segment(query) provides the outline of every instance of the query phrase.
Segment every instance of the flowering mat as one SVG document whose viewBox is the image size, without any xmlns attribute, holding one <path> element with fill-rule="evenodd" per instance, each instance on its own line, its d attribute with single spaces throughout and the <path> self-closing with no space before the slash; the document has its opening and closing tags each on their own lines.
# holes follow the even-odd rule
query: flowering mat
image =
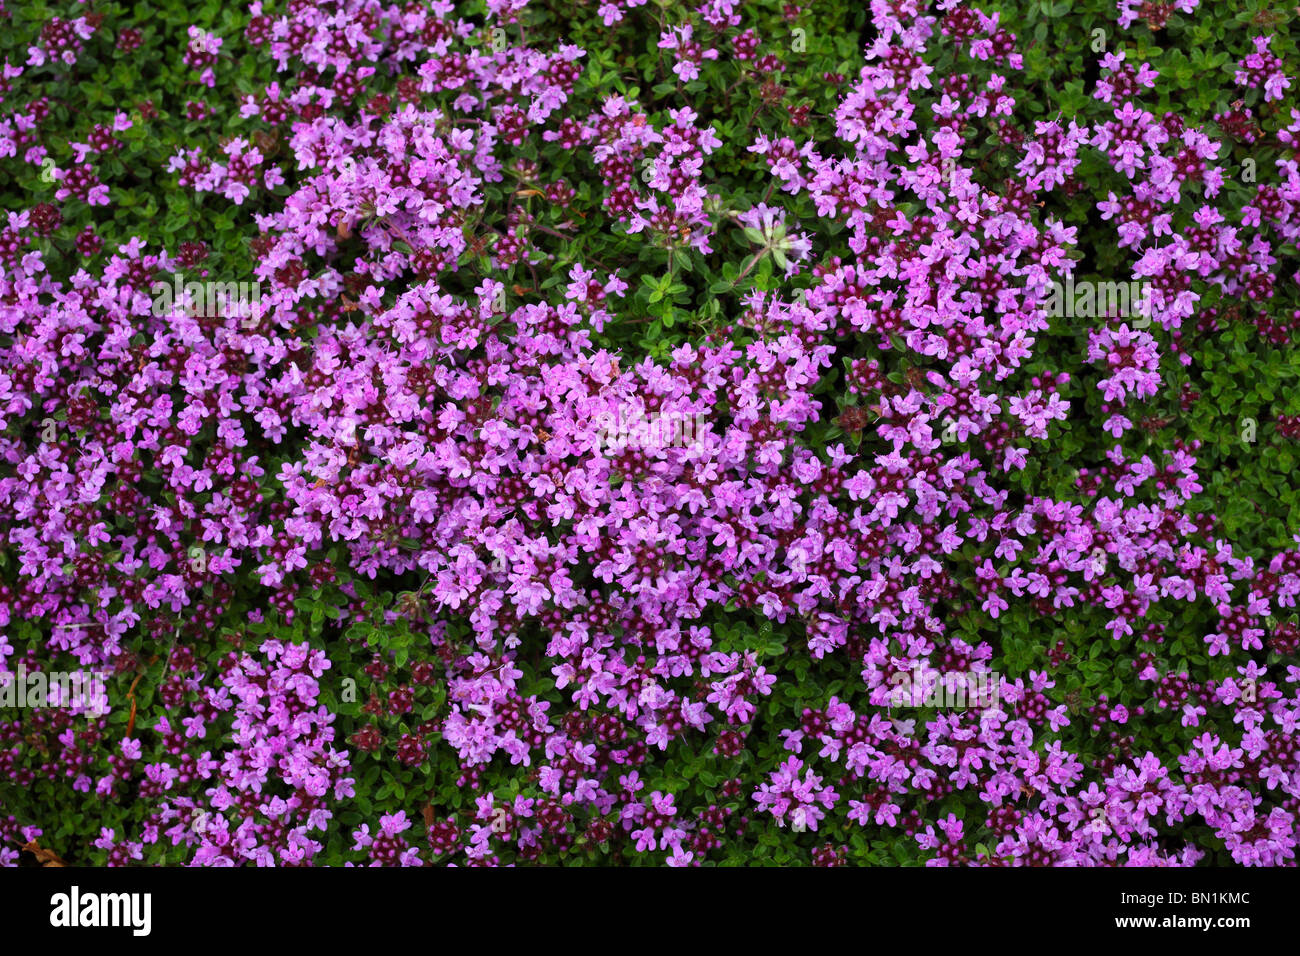
<svg viewBox="0 0 1300 956">
<path fill-rule="evenodd" d="M 0 865 L 331 865 L 1294 866 L 1300 805 L 1300 496 L 1294 479 L 1300 430 L 1300 109 L 1295 109 L 1296 9 L 1259 0 L 1021 0 L 1017 3 L 727 0 L 293 0 L 289 2 L 2 0 L 0 32 Z"/>
</svg>

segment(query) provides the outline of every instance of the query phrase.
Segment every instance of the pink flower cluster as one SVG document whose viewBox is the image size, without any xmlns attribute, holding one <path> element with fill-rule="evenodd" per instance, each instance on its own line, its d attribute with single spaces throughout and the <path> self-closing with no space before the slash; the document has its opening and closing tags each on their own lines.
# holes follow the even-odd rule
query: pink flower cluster
<svg viewBox="0 0 1300 956">
<path fill-rule="evenodd" d="M 47 650 L 129 672 L 128 634 L 144 627 L 167 661 L 166 715 L 140 724 L 106 764 L 72 734 L 39 771 L 112 798 L 133 778 L 154 810 L 139 834 L 104 833 L 96 845 L 122 864 L 156 844 L 188 847 L 194 865 L 312 864 L 357 782 L 320 688 L 334 665 L 322 649 L 272 638 L 225 655 L 215 676 L 172 633 L 213 628 L 240 595 L 293 621 L 296 598 L 348 576 L 419 582 L 419 608 L 395 611 L 446 698 L 441 711 L 402 740 L 401 763 L 418 768 L 435 748 L 452 754 L 475 798 L 471 822 L 383 814 L 350 828 L 355 863 L 420 865 L 460 853 L 475 864 L 622 831 L 639 854 L 695 865 L 751 822 L 643 779 L 662 755 L 701 749 L 731 760 L 753 746 L 758 714 L 795 666 L 737 637 L 766 624 L 808 673 L 844 664 L 855 685 L 809 702 L 798 725 L 773 729 L 786 753 L 723 779 L 716 791 L 795 831 L 854 826 L 909 836 L 932 864 L 1192 865 L 1205 851 L 1170 832 L 1202 825 L 1243 865 L 1295 862 L 1300 667 L 1254 658 L 1300 595 L 1300 545 L 1259 560 L 1194 508 L 1202 486 L 1195 440 L 1142 450 L 1118 442 L 1139 407 L 1166 389 L 1180 331 L 1208 289 L 1265 302 L 1276 293 L 1280 252 L 1300 231 L 1300 168 L 1286 159 L 1243 210 L 1230 207 L 1217 139 L 1156 108 L 1157 70 L 1107 53 L 1098 92 L 1106 120 L 1019 119 L 1016 40 L 995 17 L 950 3 L 937 18 L 913 0 L 870 4 L 876 38 L 834 107 L 828 133 L 737 131 L 729 142 L 687 102 L 656 118 L 631 96 L 607 96 L 595 112 L 568 115 L 586 51 L 484 39 L 527 4 L 492 2 L 486 25 L 455 18 L 450 3 L 422 9 L 351 0 L 270 15 L 255 3 L 245 38 L 264 49 L 285 80 L 236 107 L 280 136 L 291 160 L 274 160 L 250 137 L 229 139 L 218 162 L 194 146 L 169 161 L 179 187 L 255 205 L 257 298 L 247 314 L 208 315 L 183 302 L 157 316 L 152 286 L 203 261 L 201 246 L 172 255 L 135 238 L 67 278 L 46 271 L 36 209 L 10 215 L 0 246 L 0 523 L 18 583 L 0 588 L 0 626 L 37 621 L 52 629 Z M 708 255 L 734 232 L 782 266 L 771 288 L 750 290 L 729 322 L 652 358 L 616 344 L 606 333 L 633 314 L 630 265 L 557 260 L 587 216 L 670 255 Z M 996 682 L 997 704 L 916 721 L 889 709 L 889 688 L 915 668 L 985 674 L 1013 608 L 1054 630 L 1095 619 L 1091 641 L 1149 656 L 1115 672 L 1199 735 L 1160 755 L 1137 745 L 1128 706 L 1065 699 L 1056 682 L 1069 654 L 1055 650 Z M 1084 322 L 1074 354 L 1059 355 L 1043 298 L 1052 281 L 1073 271 L 1076 229 L 1040 208 L 1055 195 L 1077 195 L 1086 156 L 1122 181 L 1097 207 L 1153 296 L 1148 328 L 1105 316 Z M 689 84 L 740 35 L 741 6 L 716 0 L 659 37 L 678 79 Z M 1071 493 L 1040 478 L 1032 456 L 1066 426 L 1116 438 L 1102 468 L 1078 468 Z M 705 423 L 690 443 L 609 448 L 600 423 L 626 405 Z M 1165 637 L 1153 614 L 1200 603 L 1217 621 L 1195 680 L 1154 651 Z M 733 210 L 711 163 L 748 160 L 771 184 L 763 201 Z M 1274 101 L 1290 86 L 1262 36 L 1236 78 Z M 192 27 L 184 62 L 212 89 L 227 68 L 221 38 Z M 591 163 L 588 202 L 528 152 L 553 145 Z M 108 203 L 108 191 L 88 161 L 57 173 L 60 202 Z M 35 108 L 0 121 L 0 153 L 34 161 Z M 922 817 L 923 806 L 971 793 L 984 818 Z M 379 66 L 404 70 L 396 98 L 363 95 Z M 1088 726 L 1104 755 L 1074 752 L 1061 732 Z M 494 792 L 479 783 L 507 767 L 527 792 Z M 336 611 L 343 624 L 366 615 L 346 583 Z M 609 2 L 597 14 L 613 26 L 643 5 Z M 0 774 L 36 780 L 0 745 Z M 1300 111 L 1274 139 L 1295 152 Z M 991 139 L 1004 164 L 966 162 Z M 946 76 L 932 65 L 940 44 L 958 59 Z M 88 32 L 53 31 L 48 55 Z"/>
</svg>

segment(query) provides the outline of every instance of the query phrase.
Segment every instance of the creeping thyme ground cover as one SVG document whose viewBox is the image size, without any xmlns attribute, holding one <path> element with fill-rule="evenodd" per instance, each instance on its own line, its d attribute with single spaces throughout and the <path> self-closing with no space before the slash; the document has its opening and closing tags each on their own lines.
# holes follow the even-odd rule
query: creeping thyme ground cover
<svg viewBox="0 0 1300 956">
<path fill-rule="evenodd" d="M 729 0 L 299 0 L 247 3 L 3 1 L 0 15 L 0 674 L 49 687 L 44 705 L 0 708 L 0 864 L 19 864 L 24 846 L 87 865 L 1294 865 L 1299 842 L 1300 507 L 1294 473 L 1300 429 L 1300 166 L 1294 10 L 1263 2 L 816 0 L 805 5 Z M 896 695 L 913 675 L 938 673 L 993 693 L 980 707 Z M 54 690 L 56 673 L 103 673 L 107 709 Z"/>
</svg>

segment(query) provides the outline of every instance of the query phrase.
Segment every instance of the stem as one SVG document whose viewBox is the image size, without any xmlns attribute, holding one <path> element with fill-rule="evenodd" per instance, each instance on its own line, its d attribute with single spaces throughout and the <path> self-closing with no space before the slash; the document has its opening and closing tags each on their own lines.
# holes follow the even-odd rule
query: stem
<svg viewBox="0 0 1300 956">
<path fill-rule="evenodd" d="M 750 273 L 767 250 L 764 249 L 759 252 L 754 254 L 742 272 L 738 275 L 736 279 L 732 284 L 733 289 Z"/>
<path fill-rule="evenodd" d="M 545 234 L 567 241 L 570 241 L 575 237 L 564 234 L 549 227 L 534 223 L 530 223 L 527 227 L 531 230 L 536 230 Z"/>
<path fill-rule="evenodd" d="M 656 72 L 659 82 L 664 82 L 663 55 L 663 48 L 658 46 L 658 40 L 656 42 L 658 57 Z M 662 5 L 659 10 L 659 36 L 662 36 L 664 29 L 664 10 Z"/>
<path fill-rule="evenodd" d="M 535 223 L 530 223 L 527 229 L 535 230 L 565 241 L 570 241 L 575 237 L 566 235 L 548 227 Z M 616 270 L 611 268 L 601 260 L 589 255 L 582 258 L 586 261 L 593 262 L 607 273 L 611 274 Z"/>
<path fill-rule="evenodd" d="M 747 77 L 747 75 L 742 68 L 741 76 L 729 87 L 724 92 L 724 98 L 729 105 L 730 102 L 730 96 L 734 91 Z"/>
</svg>

